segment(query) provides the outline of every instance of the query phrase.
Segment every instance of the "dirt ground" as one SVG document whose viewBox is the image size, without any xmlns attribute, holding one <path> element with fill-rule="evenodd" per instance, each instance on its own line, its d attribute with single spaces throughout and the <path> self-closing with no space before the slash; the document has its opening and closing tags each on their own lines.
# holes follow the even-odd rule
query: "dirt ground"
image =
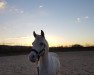
<svg viewBox="0 0 94 75">
<path fill-rule="evenodd" d="M 60 75 L 94 75 L 94 51 L 80 51 L 82 52 L 78 51 L 80 52 L 57 52 L 58 56 L 59 54 L 61 64 Z M 0 57 L 0 75 L 37 75 L 36 66 L 36 64 L 30 62 L 28 59 L 27 55 L 20 55 L 16 56 L 4 56 Z"/>
</svg>

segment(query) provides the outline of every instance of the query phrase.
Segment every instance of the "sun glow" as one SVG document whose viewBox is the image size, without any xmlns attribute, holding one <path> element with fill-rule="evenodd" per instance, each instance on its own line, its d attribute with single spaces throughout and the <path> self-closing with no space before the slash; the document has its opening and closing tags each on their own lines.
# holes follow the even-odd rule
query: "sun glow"
<svg viewBox="0 0 94 75">
<path fill-rule="evenodd" d="M 25 37 L 21 37 L 9 38 L 5 38 L 1 40 L 3 41 L 0 41 L 1 44 L 8 45 L 16 45 L 27 46 L 31 46 L 32 44 L 32 42 L 34 39 L 30 37 L 26 36 Z"/>
<path fill-rule="evenodd" d="M 90 45 L 94 45 L 93 43 L 87 42 L 82 43 L 84 42 L 80 43 L 82 42 L 76 42 L 68 40 L 63 37 L 54 36 L 48 35 L 46 37 L 45 35 L 47 42 L 48 40 L 49 47 L 53 47 L 64 46 L 70 46 L 76 44 L 84 45 L 85 46 Z M 0 39 L 0 44 L 3 45 L 14 45 L 27 46 L 32 46 L 32 42 L 34 41 L 34 37 L 32 36 L 24 36 L 26 37 L 22 37 L 8 38 L 4 38 Z"/>
<path fill-rule="evenodd" d="M 50 47 L 55 46 L 62 46 L 63 44 L 63 38 L 55 36 L 48 35 L 47 37 L 47 41 L 48 41 Z"/>
<path fill-rule="evenodd" d="M 17 45 L 28 46 L 32 46 L 32 42 L 34 41 L 34 37 L 32 36 L 27 36 L 23 37 L 19 37 L 11 38 L 1 39 L 4 41 L 0 41 L 0 43 L 4 44 L 5 45 Z M 47 36 L 46 39 L 47 40 L 50 47 L 55 46 L 62 46 L 63 45 L 63 41 L 62 38 L 55 36 Z"/>
<path fill-rule="evenodd" d="M 2 1 L 0 3 L 0 9 L 1 9 L 5 8 L 6 4 L 6 2 Z"/>
</svg>

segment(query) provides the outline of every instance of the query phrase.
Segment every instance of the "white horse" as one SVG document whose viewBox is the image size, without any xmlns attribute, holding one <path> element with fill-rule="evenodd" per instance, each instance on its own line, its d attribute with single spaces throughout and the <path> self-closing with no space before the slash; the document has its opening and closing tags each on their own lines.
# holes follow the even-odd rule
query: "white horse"
<svg viewBox="0 0 94 75">
<path fill-rule="evenodd" d="M 60 68 L 60 62 L 57 54 L 52 52 L 49 52 L 49 46 L 45 38 L 44 33 L 41 29 L 41 35 L 36 34 L 34 30 L 33 34 L 35 38 L 35 40 L 32 44 L 32 50 L 29 55 L 29 60 L 32 62 L 37 62 L 38 60 L 39 64 L 39 75 L 58 75 Z"/>
</svg>

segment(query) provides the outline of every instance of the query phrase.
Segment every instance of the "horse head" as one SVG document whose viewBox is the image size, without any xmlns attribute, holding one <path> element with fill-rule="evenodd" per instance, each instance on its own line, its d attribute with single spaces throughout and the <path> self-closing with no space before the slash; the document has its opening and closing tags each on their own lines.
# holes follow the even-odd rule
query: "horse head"
<svg viewBox="0 0 94 75">
<path fill-rule="evenodd" d="M 40 59 L 40 57 L 44 55 L 48 47 L 48 44 L 46 40 L 45 41 L 45 36 L 43 31 L 41 29 L 41 35 L 36 34 L 34 30 L 33 35 L 35 38 L 34 42 L 32 44 L 32 50 L 29 56 L 30 61 L 33 62 L 34 62 Z"/>
</svg>

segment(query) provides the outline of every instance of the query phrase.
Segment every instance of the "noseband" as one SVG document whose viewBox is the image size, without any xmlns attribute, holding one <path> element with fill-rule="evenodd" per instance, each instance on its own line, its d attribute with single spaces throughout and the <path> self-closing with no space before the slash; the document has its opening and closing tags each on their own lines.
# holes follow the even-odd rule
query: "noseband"
<svg viewBox="0 0 94 75">
<path fill-rule="evenodd" d="M 39 61 L 41 54 L 45 52 L 45 44 L 44 47 L 41 51 L 38 52 L 37 50 L 33 49 L 31 50 L 34 52 L 38 55 L 38 61 Z"/>
</svg>

